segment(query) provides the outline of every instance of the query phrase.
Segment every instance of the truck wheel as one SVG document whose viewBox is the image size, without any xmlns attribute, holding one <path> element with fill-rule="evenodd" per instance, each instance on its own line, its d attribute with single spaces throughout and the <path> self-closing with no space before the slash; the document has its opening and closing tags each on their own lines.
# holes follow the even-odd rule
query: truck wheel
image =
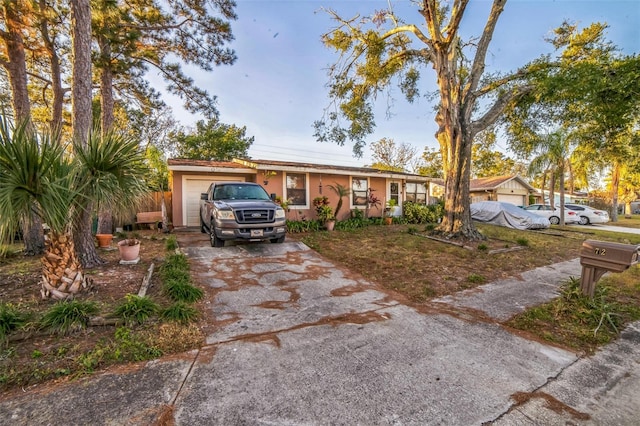
<svg viewBox="0 0 640 426">
<path fill-rule="evenodd" d="M 212 247 L 224 247 L 225 243 L 225 241 L 217 237 L 215 233 L 215 229 L 213 225 L 214 224 L 211 224 L 209 230 L 210 228 L 210 242 Z"/>
<path fill-rule="evenodd" d="M 211 245 L 213 247 L 224 247 L 225 245 L 225 241 L 217 237 L 213 231 L 213 229 L 210 235 Z"/>
<path fill-rule="evenodd" d="M 285 240 L 285 236 L 281 236 L 281 237 L 270 239 L 271 243 L 283 243 Z"/>
</svg>

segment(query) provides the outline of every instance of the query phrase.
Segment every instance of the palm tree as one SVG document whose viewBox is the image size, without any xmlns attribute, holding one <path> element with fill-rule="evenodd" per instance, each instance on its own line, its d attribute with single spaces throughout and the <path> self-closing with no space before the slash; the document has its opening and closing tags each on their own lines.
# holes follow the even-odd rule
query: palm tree
<svg viewBox="0 0 640 426">
<path fill-rule="evenodd" d="M 327 185 L 339 198 L 334 214 L 337 220 L 339 218 L 338 214 L 342 207 L 343 203 L 343 198 L 349 196 L 351 192 L 349 188 L 336 182 L 335 185 Z"/>
<path fill-rule="evenodd" d="M 61 143 L 55 135 L 27 131 L 24 123 L 13 130 L 5 118 L 0 120 L 0 240 L 7 241 L 19 230 L 21 220 L 27 220 L 33 211 L 50 228 L 45 238 L 45 251 L 42 261 L 43 268 L 41 293 L 43 298 L 67 299 L 72 297 L 88 285 L 73 239 L 73 227 L 88 205 L 103 203 L 112 206 L 130 206 L 131 200 L 146 192 L 143 180 L 143 158 L 137 149 L 137 143 L 112 134 L 102 137 L 89 137 L 89 143 L 84 147 L 75 144 L 73 157 L 69 145 Z M 117 167 L 125 164 L 132 168 Z M 132 185 L 125 189 L 127 183 Z"/>
<path fill-rule="evenodd" d="M 82 191 L 83 197 L 82 209 L 90 212 L 97 211 L 110 211 L 116 216 L 120 213 L 131 211 L 150 191 L 144 179 L 149 173 L 143 153 L 140 149 L 137 141 L 113 131 L 102 133 L 98 129 L 90 133 L 88 143 L 84 145 L 77 143 L 74 146 L 75 159 L 85 181 Z M 79 250 L 80 259 L 84 267 L 91 267 L 104 263 L 99 257 L 90 232 L 75 232 L 75 243 Z M 82 227 L 91 226 L 92 214 L 85 214 L 72 218 L 77 231 Z M 89 217 L 88 223 L 83 222 Z"/>
<path fill-rule="evenodd" d="M 550 204 L 554 206 L 555 177 L 557 176 L 559 180 L 560 200 L 560 224 L 564 226 L 564 180 L 566 171 L 571 171 L 570 160 L 572 147 L 570 139 L 565 132 L 560 129 L 541 138 L 538 147 L 538 155 L 531 160 L 529 167 L 529 174 L 533 175 L 543 173 L 545 178 L 547 174 L 551 175 L 549 192 L 550 194 Z"/>
</svg>

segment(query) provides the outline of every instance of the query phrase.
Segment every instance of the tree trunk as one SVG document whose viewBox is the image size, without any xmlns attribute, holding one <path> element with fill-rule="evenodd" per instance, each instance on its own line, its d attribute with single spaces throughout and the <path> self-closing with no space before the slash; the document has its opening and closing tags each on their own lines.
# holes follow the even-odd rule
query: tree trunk
<svg viewBox="0 0 640 426">
<path fill-rule="evenodd" d="M 614 163 L 612 171 L 611 184 L 611 195 L 612 203 L 611 222 L 618 222 L 618 193 L 620 181 L 621 168 L 619 163 L 615 162 Z"/>
<path fill-rule="evenodd" d="M 22 26 L 18 10 L 19 6 L 16 2 L 3 2 L 4 14 L 6 18 L 6 32 L 3 37 L 5 38 L 7 59 L 6 68 L 11 87 L 12 97 L 12 105 L 16 122 L 21 122 L 25 120 L 30 120 L 30 101 L 28 96 L 27 83 L 26 58 L 21 30 Z"/>
<path fill-rule="evenodd" d="M 477 231 L 471 219 L 469 186 L 470 182 L 471 154 L 471 140 L 465 141 L 461 134 L 461 130 L 450 129 L 438 135 L 441 144 L 446 152 L 446 158 L 443 154 L 443 162 L 445 177 L 444 214 L 442 222 L 437 229 L 450 238 L 484 239 L 484 237 Z M 447 143 L 448 135 L 454 135 L 455 140 Z"/>
<path fill-rule="evenodd" d="M 44 254 L 45 244 L 42 219 L 32 211 L 30 220 L 22 223 L 23 231 L 23 238 L 25 246 L 25 254 L 29 256 L 38 256 Z"/>
<path fill-rule="evenodd" d="M 42 261 L 43 266 L 42 273 L 42 283 L 41 294 L 43 299 L 52 298 L 61 300 L 70 299 L 79 292 L 87 288 L 87 281 L 82 271 L 82 267 L 76 255 L 73 239 L 68 233 L 58 234 L 52 231 L 45 239 L 46 249 Z"/>
<path fill-rule="evenodd" d="M 463 127 L 464 119 L 461 113 L 461 109 L 456 100 L 458 93 L 451 90 L 449 85 L 455 79 L 439 79 L 442 103 L 435 119 L 439 127 L 436 137 L 439 142 L 442 154 L 445 190 L 444 197 L 444 207 L 445 213 L 442 221 L 437 230 L 442 233 L 448 238 L 462 238 L 475 240 L 484 238 L 476 229 L 471 218 L 469 186 L 470 182 L 472 145 L 473 135 Z M 448 75 L 443 71 L 438 71 L 438 76 Z"/>
<path fill-rule="evenodd" d="M 47 53 L 49 57 L 50 64 L 53 98 L 51 109 L 51 118 L 50 127 L 53 132 L 59 132 L 62 128 L 62 123 L 63 101 L 64 92 L 62 85 L 60 61 L 54 41 L 51 37 L 47 19 L 43 18 L 40 23 L 40 30 Z M 40 13 L 46 16 L 48 6 L 44 0 L 39 0 Z"/>
<path fill-rule="evenodd" d="M 111 67 L 111 49 L 108 41 L 101 38 L 99 43 L 101 52 L 101 59 L 102 67 L 100 67 L 101 121 L 101 129 L 103 134 L 107 132 L 112 128 L 114 120 L 114 109 L 113 86 L 113 71 Z"/>
<path fill-rule="evenodd" d="M 97 233 L 104 234 L 113 234 L 113 218 L 111 212 L 106 210 L 101 210 L 98 215 L 98 220 Z"/>
<path fill-rule="evenodd" d="M 82 267 L 86 268 L 90 268 L 106 263 L 99 256 L 92 233 L 93 217 L 93 207 L 91 203 L 82 212 L 78 221 L 75 226 L 73 237 L 77 253 Z"/>
<path fill-rule="evenodd" d="M 552 208 L 556 207 L 555 206 L 555 188 L 556 176 L 555 172 L 551 172 L 551 174 L 549 186 L 549 203 Z"/>
<path fill-rule="evenodd" d="M 92 123 L 92 82 L 91 59 L 91 11 L 90 0 L 71 0 L 72 32 L 73 65 L 72 74 L 72 107 L 73 111 L 72 124 L 74 141 L 87 145 Z M 74 241 L 82 266 L 88 268 L 104 263 L 98 255 L 92 236 L 92 227 L 93 203 L 89 202 L 74 225 Z"/>
<path fill-rule="evenodd" d="M 92 82 L 91 59 L 91 15 L 90 0 L 71 0 L 72 40 L 73 61 L 72 68 L 72 123 L 74 140 L 86 145 L 92 122 Z"/>
<path fill-rule="evenodd" d="M 99 43 L 102 67 L 100 69 L 101 119 L 101 130 L 103 135 L 110 131 L 114 122 L 113 74 L 111 66 L 111 47 L 108 40 L 103 37 L 99 37 Z M 109 234 L 113 232 L 113 220 L 111 211 L 105 209 L 101 209 L 98 216 L 98 233 Z"/>
<path fill-rule="evenodd" d="M 565 211 L 564 207 L 565 203 L 564 178 L 564 169 L 562 168 L 559 172 L 559 181 L 560 203 L 560 225 L 563 226 L 565 225 Z"/>
</svg>

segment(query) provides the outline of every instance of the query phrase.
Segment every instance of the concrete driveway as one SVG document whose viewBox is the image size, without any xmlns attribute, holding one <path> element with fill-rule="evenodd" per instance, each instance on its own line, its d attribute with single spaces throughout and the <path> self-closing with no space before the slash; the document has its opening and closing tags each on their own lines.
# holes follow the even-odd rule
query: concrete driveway
<svg viewBox="0 0 640 426">
<path fill-rule="evenodd" d="M 577 260 L 555 265 L 415 307 L 327 260 L 300 243 L 235 245 L 219 249 L 208 247 L 206 237 L 196 233 L 178 234 L 180 244 L 191 260 L 194 277 L 214 295 L 206 302 L 212 318 L 205 346 L 201 350 L 99 375 L 84 382 L 0 401 L 0 424 L 61 424 L 296 425 L 334 424 L 357 425 L 478 425 L 488 422 L 503 424 L 533 424 L 598 423 L 612 412 L 600 408 L 599 401 L 609 401 L 622 421 L 632 419 L 639 401 L 640 327 L 630 328 L 617 343 L 593 358 L 580 361 L 576 354 L 524 337 L 502 326 L 501 321 L 533 304 L 555 296 L 557 285 L 581 271 Z"/>
</svg>

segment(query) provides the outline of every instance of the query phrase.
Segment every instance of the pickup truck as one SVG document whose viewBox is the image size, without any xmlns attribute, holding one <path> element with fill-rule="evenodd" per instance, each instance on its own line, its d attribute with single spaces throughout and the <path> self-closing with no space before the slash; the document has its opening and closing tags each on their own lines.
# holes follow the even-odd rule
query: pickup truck
<svg viewBox="0 0 640 426">
<path fill-rule="evenodd" d="M 239 240 L 262 241 L 269 240 L 273 243 L 281 243 L 285 241 L 286 225 L 285 211 L 269 195 L 263 187 L 256 183 L 244 182 L 221 182 L 219 183 L 212 183 L 206 193 L 201 193 L 200 208 L 200 225 L 202 233 L 209 233 L 212 247 L 223 247 L 227 240 Z"/>
</svg>

